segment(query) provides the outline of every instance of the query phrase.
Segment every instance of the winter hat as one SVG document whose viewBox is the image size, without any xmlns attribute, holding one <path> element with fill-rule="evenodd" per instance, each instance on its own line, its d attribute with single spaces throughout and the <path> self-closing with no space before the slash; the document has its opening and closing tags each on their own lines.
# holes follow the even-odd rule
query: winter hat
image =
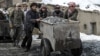
<svg viewBox="0 0 100 56">
<path fill-rule="evenodd" d="M 16 6 L 17 8 L 17 6 L 21 6 L 21 3 L 17 3 Z"/>
<path fill-rule="evenodd" d="M 37 8 L 37 3 L 31 3 L 30 8 L 33 6 L 36 6 Z"/>
<path fill-rule="evenodd" d="M 71 6 L 75 7 L 76 5 L 76 3 L 74 2 L 70 2 L 68 3 L 69 7 L 73 7 Z"/>
<path fill-rule="evenodd" d="M 27 2 L 23 2 L 22 5 L 27 5 L 28 6 Z"/>
<path fill-rule="evenodd" d="M 27 5 L 27 2 L 26 2 L 21 3 Z"/>
<path fill-rule="evenodd" d="M 55 9 L 60 9 L 60 7 L 61 6 L 57 5 L 56 4 Z"/>
<path fill-rule="evenodd" d="M 40 7 L 42 8 L 40 9 L 46 9 L 48 8 L 44 5 Z"/>
</svg>

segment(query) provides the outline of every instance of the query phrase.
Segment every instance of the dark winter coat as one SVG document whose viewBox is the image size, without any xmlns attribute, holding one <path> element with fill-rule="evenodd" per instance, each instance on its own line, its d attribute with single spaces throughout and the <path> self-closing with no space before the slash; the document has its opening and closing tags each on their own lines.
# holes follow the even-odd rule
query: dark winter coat
<svg viewBox="0 0 100 56">
<path fill-rule="evenodd" d="M 78 10 L 77 12 L 76 8 L 72 13 L 68 15 L 68 9 L 65 13 L 64 19 L 65 18 L 66 19 L 70 18 L 69 19 L 77 21 Z"/>
<path fill-rule="evenodd" d="M 24 12 L 21 10 L 14 10 L 11 15 L 10 18 L 13 25 L 14 26 L 18 27 L 22 25 L 24 20 Z"/>
<path fill-rule="evenodd" d="M 36 22 L 36 19 L 39 19 L 39 13 L 37 11 L 29 10 L 26 14 L 26 18 L 25 25 L 25 29 L 28 29 L 32 31 L 35 26 L 39 27 L 37 26 L 38 24 L 38 22 Z"/>
<path fill-rule="evenodd" d="M 63 17 L 63 12 L 59 10 L 58 11 L 54 11 L 53 14 L 53 16 L 62 17 Z"/>
<path fill-rule="evenodd" d="M 3 12 L 0 11 L 0 36 L 4 36 L 2 37 L 7 36 L 9 35 L 9 23 L 6 19 L 6 17 L 3 13 Z"/>
<path fill-rule="evenodd" d="M 4 14 L 2 14 L 4 13 L 0 11 L 0 20 L 6 20 L 6 18 Z"/>
<path fill-rule="evenodd" d="M 47 10 L 45 11 L 40 10 L 39 13 L 40 17 L 42 18 L 46 18 L 48 15 L 48 11 Z"/>
</svg>

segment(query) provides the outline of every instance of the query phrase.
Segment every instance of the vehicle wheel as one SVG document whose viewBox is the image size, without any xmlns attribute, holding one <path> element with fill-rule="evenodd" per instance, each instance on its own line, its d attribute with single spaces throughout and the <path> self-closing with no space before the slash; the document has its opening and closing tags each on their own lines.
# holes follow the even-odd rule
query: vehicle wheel
<svg viewBox="0 0 100 56">
<path fill-rule="evenodd" d="M 42 39 L 41 42 L 41 56 L 49 56 L 52 51 L 52 48 L 49 46 L 51 46 L 49 42 L 50 41 L 46 39 Z"/>
<path fill-rule="evenodd" d="M 47 56 L 46 51 L 44 45 L 41 50 L 41 56 Z"/>
</svg>

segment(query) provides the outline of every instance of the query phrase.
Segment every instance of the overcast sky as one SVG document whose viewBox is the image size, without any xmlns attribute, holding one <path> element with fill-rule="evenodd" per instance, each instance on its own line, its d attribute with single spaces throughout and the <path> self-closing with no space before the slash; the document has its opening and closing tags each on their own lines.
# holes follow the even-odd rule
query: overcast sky
<svg viewBox="0 0 100 56">
<path fill-rule="evenodd" d="M 43 2 L 48 3 L 58 4 L 67 3 L 71 1 L 73 1 L 79 4 L 80 3 L 84 2 L 84 4 L 85 4 L 89 3 L 87 2 L 94 3 L 100 4 L 100 0 L 43 0 Z"/>
<path fill-rule="evenodd" d="M 43 0 L 42 2 L 46 3 L 46 4 L 50 3 L 51 4 L 57 4 L 65 6 L 67 6 L 68 1 L 69 2 L 73 2 L 71 1 L 75 2 L 75 3 L 80 5 L 80 9 L 82 9 L 86 10 L 84 9 L 89 10 L 99 10 L 100 12 L 100 7 L 95 6 L 94 4 L 100 4 L 100 0 Z M 89 6 L 89 8 L 88 9 L 85 7 Z"/>
</svg>

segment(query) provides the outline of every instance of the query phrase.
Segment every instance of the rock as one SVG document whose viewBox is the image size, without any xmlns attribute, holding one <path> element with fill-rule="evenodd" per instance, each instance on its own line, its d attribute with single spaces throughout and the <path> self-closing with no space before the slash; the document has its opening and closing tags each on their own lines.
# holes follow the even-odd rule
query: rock
<svg viewBox="0 0 100 56">
<path fill-rule="evenodd" d="M 73 56 L 70 51 L 56 51 L 54 52 L 53 52 L 49 55 L 52 56 Z"/>
<path fill-rule="evenodd" d="M 83 51 L 82 56 L 100 56 L 100 41 L 94 41 L 96 40 L 88 41 L 90 40 L 86 41 L 83 41 Z"/>
<path fill-rule="evenodd" d="M 55 24 L 64 23 L 68 21 L 69 20 L 67 20 L 63 18 L 55 17 L 52 16 L 48 17 L 42 20 L 44 22 L 51 24 Z"/>
</svg>

